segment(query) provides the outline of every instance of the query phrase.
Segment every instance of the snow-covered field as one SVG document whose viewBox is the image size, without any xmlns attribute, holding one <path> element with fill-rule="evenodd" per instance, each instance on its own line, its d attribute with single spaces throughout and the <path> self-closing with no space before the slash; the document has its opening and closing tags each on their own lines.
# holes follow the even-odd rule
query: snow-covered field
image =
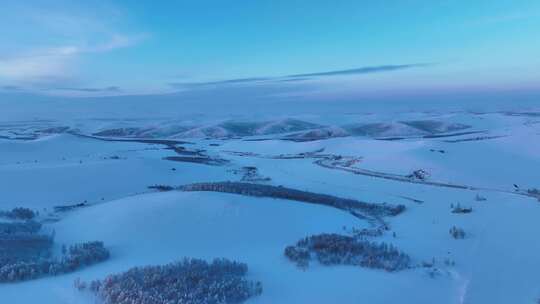
<svg viewBox="0 0 540 304">
<path fill-rule="evenodd" d="M 540 296 L 540 240 L 540 200 L 526 191 L 540 186 L 540 116 L 529 113 L 458 113 L 446 114 L 410 113 L 402 117 L 345 116 L 331 121 L 322 118 L 265 120 L 258 123 L 220 121 L 200 123 L 118 121 L 110 122 L 83 121 L 5 122 L 0 128 L 0 188 L 0 211 L 19 206 L 39 210 L 46 227 L 55 230 L 55 246 L 95 240 L 103 241 L 111 252 L 110 260 L 68 274 L 11 284 L 0 284 L 1 303 L 94 303 L 93 297 L 72 287 L 74 279 L 93 280 L 137 266 L 163 264 L 187 257 L 207 259 L 223 257 L 248 263 L 248 277 L 263 284 L 263 294 L 250 299 L 245 303 L 472 303 L 535 303 Z M 206 192 L 157 192 L 147 187 L 155 184 L 175 186 L 198 182 L 241 181 L 243 167 L 256 167 L 262 183 L 377 203 L 404 204 L 406 212 L 385 219 L 391 229 L 372 241 L 392 243 L 412 258 L 412 267 L 397 273 L 352 266 L 324 266 L 315 263 L 305 270 L 298 268 L 284 256 L 284 248 L 309 235 L 323 233 L 349 234 L 352 228 L 371 228 L 370 223 L 338 209 L 295 201 Z M 218 164 L 166 160 L 171 156 L 227 160 Z M 453 225 L 466 231 L 465 239 L 454 239 L 448 232 Z M 67 212 L 55 212 L 54 206 L 81 204 L 86 206 Z M 472 206 L 472 213 L 452 214 L 451 205 Z M 429 173 L 425 180 L 405 177 L 420 168 Z M 316 160 L 333 161 L 340 160 L 334 167 L 320 166 Z M 339 128 L 344 131 L 326 137 L 325 128 Z M 159 142 L 164 139 L 184 140 L 190 143 Z M 433 267 L 421 266 L 434 261 Z"/>
</svg>

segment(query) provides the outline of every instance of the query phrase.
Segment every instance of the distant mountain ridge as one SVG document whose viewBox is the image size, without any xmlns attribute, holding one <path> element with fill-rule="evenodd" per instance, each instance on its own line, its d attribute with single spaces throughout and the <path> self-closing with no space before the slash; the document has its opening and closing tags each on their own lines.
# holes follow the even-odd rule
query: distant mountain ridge
<svg viewBox="0 0 540 304">
<path fill-rule="evenodd" d="M 65 132 L 110 138 L 172 139 L 206 138 L 217 139 L 259 137 L 263 139 L 271 138 L 298 141 L 320 140 L 339 137 L 356 136 L 375 138 L 403 138 L 429 136 L 437 135 L 471 129 L 471 125 L 455 122 L 431 119 L 421 120 L 405 120 L 385 122 L 357 122 L 340 125 L 336 124 L 322 124 L 294 118 L 285 118 L 273 120 L 227 120 L 205 123 L 198 123 L 179 121 L 160 121 L 126 120 L 100 121 L 92 120 L 61 124 L 57 122 L 48 121 L 5 125 L 0 125 L 0 138 L 28 140 Z"/>
</svg>

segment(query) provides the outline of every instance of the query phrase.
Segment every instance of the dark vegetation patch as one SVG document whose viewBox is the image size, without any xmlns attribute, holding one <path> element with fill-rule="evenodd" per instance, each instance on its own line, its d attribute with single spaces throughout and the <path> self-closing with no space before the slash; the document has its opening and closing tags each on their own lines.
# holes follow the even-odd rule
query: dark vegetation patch
<svg viewBox="0 0 540 304">
<path fill-rule="evenodd" d="M 46 276 L 53 276 L 73 272 L 81 268 L 88 266 L 107 260 L 109 257 L 109 252 L 104 246 L 102 242 L 88 242 L 70 246 L 62 255 L 59 259 L 44 255 L 40 255 L 36 257 L 2 262 L 0 265 L 0 282 L 15 282 L 35 279 Z"/>
<path fill-rule="evenodd" d="M 322 158 L 328 156 L 324 154 L 319 154 L 323 152 L 324 152 L 325 148 L 321 148 L 313 151 L 304 152 L 293 154 L 281 154 L 273 156 L 268 157 L 274 159 L 285 159 L 283 160 L 290 159 L 297 159 L 318 158 Z"/>
<path fill-rule="evenodd" d="M 238 169 L 233 169 L 228 171 L 236 175 L 241 175 L 241 181 L 244 182 L 255 182 L 253 183 L 262 182 L 267 182 L 271 181 L 271 178 L 269 177 L 262 176 L 259 172 L 258 168 L 253 166 L 245 166 Z"/>
<path fill-rule="evenodd" d="M 211 263 L 198 259 L 186 259 L 182 261 L 161 266 L 135 267 L 123 273 L 109 276 L 102 280 L 93 281 L 88 284 L 77 280 L 74 285 L 80 290 L 89 289 L 104 304 L 166 304 L 179 303 L 202 304 L 226 304 L 241 303 L 252 297 L 262 293 L 262 286 L 260 282 L 249 281 L 245 278 L 248 268 L 246 264 L 223 259 L 216 259 Z"/>
<path fill-rule="evenodd" d="M 476 194 L 475 199 L 475 201 L 479 202 L 484 201 L 485 201 L 488 199 L 478 194 Z"/>
<path fill-rule="evenodd" d="M 300 240 L 293 246 L 286 247 L 284 253 L 287 258 L 302 268 L 308 267 L 310 261 L 315 260 L 321 264 L 326 266 L 335 265 L 350 265 L 378 269 L 382 269 L 391 272 L 402 270 L 410 267 L 410 257 L 393 246 L 385 243 L 377 243 L 337 234 L 321 234 L 310 236 Z"/>
<path fill-rule="evenodd" d="M 408 139 L 405 137 L 394 136 L 396 137 L 382 137 L 374 138 L 375 140 L 386 141 L 396 141 Z"/>
<path fill-rule="evenodd" d="M 36 217 L 37 213 L 32 210 L 27 208 L 20 207 L 16 207 L 9 211 L 0 211 L 0 217 L 17 220 L 30 220 Z"/>
<path fill-rule="evenodd" d="M 386 230 L 385 228 L 386 228 L 384 225 L 383 227 L 371 228 L 367 228 L 357 229 L 353 227 L 351 232 L 354 237 L 362 239 L 369 238 L 373 238 L 382 236 Z"/>
<path fill-rule="evenodd" d="M 425 202 L 422 200 L 406 196 L 397 196 L 399 197 L 412 202 L 419 204 L 423 204 Z"/>
<path fill-rule="evenodd" d="M 60 259 L 52 258 L 48 255 L 40 255 L 33 258 L 17 258 L 17 260 L 11 260 L 3 259 L 0 263 L 0 283 L 24 281 L 35 279 L 46 276 L 54 276 L 72 272 L 84 267 L 103 261 L 109 258 L 109 251 L 103 247 L 103 243 L 99 242 L 92 242 L 73 245 L 62 255 Z"/>
<path fill-rule="evenodd" d="M 430 175 L 430 173 L 425 170 L 421 169 L 419 169 L 414 171 L 410 174 L 405 176 L 408 178 L 423 181 L 429 179 Z"/>
<path fill-rule="evenodd" d="M 0 222 L 0 235 L 6 235 L 27 234 L 31 234 L 38 233 L 43 225 L 35 221 L 31 220 L 27 220 L 23 222 Z"/>
<path fill-rule="evenodd" d="M 506 136 L 504 136 L 498 135 L 500 136 L 479 136 L 475 137 L 465 138 L 450 140 L 444 140 L 444 142 L 451 143 L 469 142 L 472 141 L 480 141 L 485 140 L 496 139 L 504 137 Z"/>
<path fill-rule="evenodd" d="M 534 188 L 532 188 L 527 190 L 527 194 L 538 199 L 540 202 L 540 189 Z"/>
<path fill-rule="evenodd" d="M 480 133 L 485 133 L 485 131 L 469 131 L 465 132 L 450 133 L 444 134 L 436 134 L 426 135 L 422 137 L 427 139 L 432 138 L 438 138 L 451 137 L 467 135 L 475 134 Z"/>
<path fill-rule="evenodd" d="M 149 189 L 156 190 L 161 192 L 165 192 L 174 190 L 174 187 L 167 185 L 154 185 L 152 186 L 148 186 Z"/>
<path fill-rule="evenodd" d="M 196 157 L 188 156 L 168 156 L 170 157 L 165 157 L 162 159 L 166 160 L 180 162 L 184 162 L 202 164 L 214 166 L 219 166 L 227 164 L 230 161 L 223 159 L 218 158 L 214 158 L 207 156 Z"/>
<path fill-rule="evenodd" d="M 441 149 L 430 149 L 430 152 L 437 152 L 443 154 L 447 153 L 446 152 L 445 150 Z"/>
<path fill-rule="evenodd" d="M 106 260 L 109 256 L 109 251 L 104 247 L 102 242 L 91 242 L 73 245 L 68 248 L 63 248 L 61 257 L 57 258 L 53 257 L 52 250 L 54 243 L 54 232 L 50 233 L 42 230 L 42 224 L 33 220 L 26 220 L 22 221 L 6 222 L 0 224 L 0 283 L 23 281 L 34 279 L 46 276 L 57 275 L 72 272 L 83 267 L 88 266 Z"/>
<path fill-rule="evenodd" d="M 517 184 L 513 184 L 514 188 L 514 193 L 538 199 L 540 202 L 540 189 L 536 188 L 530 188 L 526 189 L 522 188 L 518 185 Z"/>
<path fill-rule="evenodd" d="M 466 235 L 465 231 L 461 228 L 454 226 L 449 230 L 449 234 L 455 239 L 464 239 Z"/>
<path fill-rule="evenodd" d="M 268 197 L 298 201 L 328 206 L 347 211 L 356 217 L 363 218 L 379 219 L 385 216 L 396 216 L 405 210 L 405 205 L 392 205 L 384 203 L 378 204 L 364 202 L 352 199 L 342 198 L 330 195 L 304 191 L 278 186 L 265 185 L 239 182 L 211 182 L 209 183 L 197 183 L 180 186 L 178 190 L 187 191 L 206 191 L 230 193 L 260 197 Z"/>
<path fill-rule="evenodd" d="M 170 156 L 162 158 L 165 160 L 181 162 L 185 162 L 203 164 L 214 166 L 220 166 L 229 163 L 229 161 L 218 157 L 210 156 L 206 154 L 206 150 L 199 149 L 193 150 L 186 149 L 185 147 L 169 144 L 171 145 L 167 145 L 167 149 L 173 150 L 178 156 Z"/>
<path fill-rule="evenodd" d="M 455 206 L 451 205 L 452 211 L 452 213 L 460 214 L 464 214 L 471 213 L 472 211 L 472 207 L 462 207 L 459 203 Z"/>
<path fill-rule="evenodd" d="M 28 221 L 0 223 L 0 267 L 7 265 L 5 264 L 15 263 L 22 260 L 46 257 L 49 257 L 49 250 L 53 243 L 53 235 L 41 232 L 42 225 L 34 220 L 28 220 Z"/>
<path fill-rule="evenodd" d="M 190 150 L 182 146 L 172 145 L 168 145 L 166 149 L 168 149 L 172 150 L 179 155 L 198 156 L 207 156 L 203 153 L 207 151 L 205 150 L 200 149 Z"/>
<path fill-rule="evenodd" d="M 84 203 L 80 203 L 68 205 L 63 205 L 55 206 L 54 209 L 57 212 L 66 212 L 81 208 L 87 207 L 90 205 L 86 202 L 82 202 Z"/>
<path fill-rule="evenodd" d="M 76 131 L 68 131 L 69 134 L 83 138 L 87 138 L 104 141 L 119 142 L 133 142 L 149 144 L 157 144 L 169 146 L 173 145 L 182 144 L 194 144 L 186 141 L 167 139 L 159 139 L 137 138 L 120 138 L 122 137 L 114 138 L 96 135 L 98 133 L 91 135 L 87 135 L 75 132 Z"/>
</svg>

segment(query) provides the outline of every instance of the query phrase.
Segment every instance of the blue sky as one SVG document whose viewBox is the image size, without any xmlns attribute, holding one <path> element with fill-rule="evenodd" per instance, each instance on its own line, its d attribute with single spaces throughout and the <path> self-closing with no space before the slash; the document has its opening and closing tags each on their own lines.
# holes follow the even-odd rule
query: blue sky
<svg viewBox="0 0 540 304">
<path fill-rule="evenodd" d="M 290 96 L 339 98 L 343 96 L 405 95 L 417 91 L 442 93 L 457 91 L 527 91 L 540 89 L 540 0 L 446 1 L 362 1 L 358 0 L 330 1 L 317 0 L 227 1 L 222 0 L 172 1 L 21 1 L 3 0 L 0 5 L 0 92 L 27 92 L 48 95 L 83 96 L 158 94 L 191 91 L 213 91 L 233 87 L 278 97 L 284 95 Z"/>
</svg>

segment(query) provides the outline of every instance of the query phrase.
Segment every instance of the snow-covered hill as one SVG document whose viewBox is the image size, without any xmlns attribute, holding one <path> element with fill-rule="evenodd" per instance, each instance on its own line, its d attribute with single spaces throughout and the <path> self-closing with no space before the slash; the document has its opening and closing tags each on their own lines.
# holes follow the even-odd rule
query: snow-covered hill
<svg viewBox="0 0 540 304">
<path fill-rule="evenodd" d="M 1 298 L 9 303 L 64 303 L 95 303 L 92 296 L 73 287 L 75 278 L 90 281 L 137 266 L 164 264 L 187 256 L 205 259 L 223 257 L 248 263 L 248 278 L 262 282 L 264 292 L 245 303 L 391 303 L 534 303 L 540 296 L 540 286 L 534 282 L 540 265 L 536 232 L 540 229 L 540 203 L 531 190 L 540 187 L 540 122 L 535 115 L 459 113 L 436 114 L 417 113 L 385 119 L 376 115 L 344 116 L 340 119 L 319 118 L 271 119 L 260 122 L 233 120 L 199 123 L 170 121 L 116 120 L 38 121 L 3 124 L 2 131 L 9 139 L 0 139 L 0 211 L 22 206 L 37 210 L 45 228 L 55 231 L 55 251 L 61 251 L 61 245 L 101 240 L 111 252 L 110 260 L 67 274 L 14 284 L 0 284 Z M 392 244 L 411 257 L 411 268 L 396 273 L 356 266 L 327 266 L 314 262 L 306 269 L 299 268 L 285 257 L 284 248 L 312 234 L 335 233 L 351 236 L 363 230 L 371 242 Z M 161 193 L 147 187 L 157 185 L 174 187 L 191 183 L 233 181 L 265 183 L 278 189 L 295 189 L 376 204 L 405 205 L 405 211 L 395 216 L 382 218 L 382 222 L 323 205 L 311 204 L 294 200 L 221 193 L 172 191 Z M 453 226 L 464 230 L 465 238 L 455 240 L 449 232 Z M 93 137 L 77 136 L 75 131 L 87 135 L 114 129 L 125 130 Z M 247 181 L 242 179 L 248 170 L 264 178 Z M 471 209 L 470 213 L 453 212 L 458 204 Z M 420 178 L 411 173 L 421 169 L 427 173 Z M 162 139 L 189 138 L 190 143 Z M 67 212 L 57 206 L 78 206 Z M 44 130 L 66 125 L 69 129 Z M 386 227 L 379 233 L 372 229 Z"/>
</svg>

